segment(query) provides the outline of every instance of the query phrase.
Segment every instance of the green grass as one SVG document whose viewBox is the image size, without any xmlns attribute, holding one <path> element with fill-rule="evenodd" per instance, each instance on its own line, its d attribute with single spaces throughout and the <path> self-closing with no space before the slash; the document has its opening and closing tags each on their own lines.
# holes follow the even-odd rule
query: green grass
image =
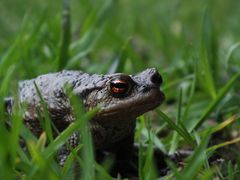
<svg viewBox="0 0 240 180">
<path fill-rule="evenodd" d="M 139 118 L 135 138 L 140 145 L 149 144 L 148 149 L 141 149 L 139 155 L 139 173 L 140 179 L 155 179 L 157 170 L 152 164 L 153 154 L 153 146 L 160 148 L 163 152 L 171 154 L 181 149 L 193 148 L 193 155 L 187 159 L 185 167 L 179 168 L 172 162 L 168 162 L 168 166 L 171 170 L 166 178 L 189 179 L 212 179 L 216 177 L 223 179 L 236 179 L 240 178 L 239 131 L 239 110 L 240 104 L 239 91 L 240 53 L 239 44 L 240 16 L 239 12 L 240 2 L 236 1 L 225 1 L 220 3 L 216 0 L 190 1 L 125 0 L 121 1 L 107 0 L 92 0 L 52 2 L 41 0 L 32 1 L 26 0 L 23 5 L 21 0 L 3 1 L 1 2 L 0 21 L 1 27 L 0 32 L 0 103 L 3 104 L 3 98 L 10 95 L 17 98 L 17 84 L 20 80 L 32 78 L 44 73 L 53 72 L 64 69 L 74 69 L 81 70 L 91 73 L 111 73 L 116 72 L 135 73 L 149 67 L 156 67 L 162 75 L 164 80 L 162 89 L 166 95 L 166 102 L 152 113 L 147 114 Z M 54 179 L 79 178 L 73 172 L 76 160 L 80 165 L 82 179 L 111 179 L 107 171 L 111 163 L 111 159 L 101 166 L 94 161 L 90 135 L 85 127 L 93 112 L 83 113 L 81 106 L 73 97 L 72 104 L 80 110 L 75 113 L 79 120 L 70 126 L 57 138 L 53 140 L 51 132 L 51 123 L 44 123 L 47 131 L 37 140 L 21 122 L 24 108 L 15 107 L 11 120 L 12 128 L 7 131 L 5 124 L 6 117 L 2 106 L 0 106 L 0 179 Z M 74 131 L 79 129 L 83 139 L 83 143 L 73 150 L 63 168 L 56 163 L 54 158 L 56 151 Z M 210 165 L 208 159 L 219 153 L 225 160 L 223 164 Z M 28 152 L 23 151 L 18 144 L 20 134 L 26 141 Z M 78 149 L 82 152 L 79 157 L 77 153 Z M 49 116 L 45 113 L 45 120 Z"/>
</svg>

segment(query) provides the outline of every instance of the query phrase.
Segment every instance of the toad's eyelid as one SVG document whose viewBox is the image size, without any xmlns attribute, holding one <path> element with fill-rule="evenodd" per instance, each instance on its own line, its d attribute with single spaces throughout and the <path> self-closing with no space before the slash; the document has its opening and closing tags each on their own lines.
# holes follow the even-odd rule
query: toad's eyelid
<svg viewBox="0 0 240 180">
<path fill-rule="evenodd" d="M 120 79 L 116 79 L 114 80 L 110 83 L 117 84 L 127 84 L 129 83 L 125 80 Z"/>
</svg>

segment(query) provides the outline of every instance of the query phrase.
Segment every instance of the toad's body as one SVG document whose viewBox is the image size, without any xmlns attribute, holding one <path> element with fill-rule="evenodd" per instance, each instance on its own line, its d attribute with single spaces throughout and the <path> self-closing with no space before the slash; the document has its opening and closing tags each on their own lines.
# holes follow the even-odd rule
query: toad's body
<svg viewBox="0 0 240 180">
<path fill-rule="evenodd" d="M 135 75 L 116 74 L 104 75 L 89 74 L 79 71 L 64 71 L 57 73 L 51 73 L 39 76 L 35 79 L 23 81 L 20 84 L 20 91 L 19 95 L 20 103 L 27 105 L 27 110 L 24 117 L 24 121 L 27 127 L 38 137 L 43 131 L 39 122 L 39 109 L 42 109 L 39 94 L 36 89 L 37 86 L 45 102 L 46 102 L 50 117 L 59 132 L 63 131 L 71 122 L 75 121 L 73 110 L 70 104 L 70 102 L 64 90 L 66 86 L 70 86 L 74 94 L 76 94 L 82 101 L 86 110 L 89 110 L 97 106 L 100 107 L 100 110 L 91 121 L 90 126 L 93 138 L 94 146 L 96 150 L 118 145 L 116 144 L 124 144 L 125 140 L 130 141 L 131 147 L 133 142 L 133 133 L 135 125 L 135 119 L 140 115 L 159 106 L 165 97 L 159 89 L 162 79 L 156 69 L 152 68 Z M 73 148 L 77 144 L 72 144 Z M 70 141 L 76 143 L 78 141 Z M 115 147 L 114 149 L 119 149 Z"/>
</svg>

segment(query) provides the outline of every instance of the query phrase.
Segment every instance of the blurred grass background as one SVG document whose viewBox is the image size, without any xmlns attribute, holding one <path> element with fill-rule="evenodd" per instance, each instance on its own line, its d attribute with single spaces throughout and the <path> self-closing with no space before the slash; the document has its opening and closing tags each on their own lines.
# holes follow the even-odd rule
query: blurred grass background
<svg viewBox="0 0 240 180">
<path fill-rule="evenodd" d="M 198 1 L 183 1 L 175 0 L 170 2 L 153 0 L 147 1 L 129 1 L 127 0 L 111 2 L 108 6 L 105 0 L 93 1 L 71 1 L 71 37 L 72 47 L 70 51 L 69 65 L 67 67 L 70 69 L 80 69 L 96 73 L 104 73 L 108 71 L 108 67 L 121 55 L 123 47 L 129 42 L 130 46 L 125 52 L 128 59 L 127 65 L 122 70 L 133 73 L 141 70 L 147 67 L 157 67 L 162 73 L 167 83 L 186 76 L 194 72 L 195 60 L 200 54 L 203 38 L 207 36 L 206 42 L 211 53 L 210 66 L 212 73 L 215 78 L 226 78 L 226 63 L 226 54 L 231 46 L 239 41 L 239 15 L 238 10 L 240 3 L 235 1 L 221 2 L 212 0 Z M 18 69 L 26 69 L 18 72 L 17 79 L 23 79 L 56 70 L 61 38 L 62 2 L 29 1 L 27 0 L 23 2 L 17 0 L 11 1 L 1 0 L 0 22 L 1 26 L 0 35 L 0 57 L 3 59 L 8 49 L 13 45 L 17 38 L 19 39 L 14 48 L 13 57 L 9 57 L 13 63 L 14 59 Z M 232 66 L 239 65 L 239 51 L 235 51 L 231 57 L 231 62 Z M 207 10 L 208 14 L 204 23 L 204 15 Z"/>
<path fill-rule="evenodd" d="M 63 1 L 29 0 L 22 1 L 18 0 L 1 0 L 0 5 L 0 78 L 1 84 L 0 97 L 16 94 L 18 80 L 33 78 L 38 75 L 63 69 L 75 69 L 93 73 L 110 73 L 118 71 L 134 74 L 148 67 L 156 67 L 162 75 L 164 80 L 163 89 L 166 95 L 166 102 L 161 108 L 171 119 L 176 120 L 176 126 L 170 122 L 170 127 L 176 131 L 161 140 L 154 140 L 162 150 L 173 153 L 178 148 L 180 139 L 179 133 L 190 145 L 194 141 L 199 141 L 200 132 L 196 127 L 200 126 L 206 120 L 220 129 L 225 128 L 223 124 L 217 127 L 217 123 L 222 123 L 230 124 L 221 136 L 225 142 L 238 137 L 239 133 L 239 122 L 235 122 L 239 114 L 239 91 L 240 49 L 240 31 L 239 14 L 240 1 L 234 1 L 204 0 L 200 1 L 186 0 L 174 0 L 170 1 L 164 0 L 123 0 L 119 1 L 99 0 L 65 1 L 65 7 L 70 1 L 70 21 L 66 21 L 67 26 L 63 27 Z M 205 147 L 208 138 L 204 138 L 191 162 L 193 162 L 199 153 L 200 149 Z M 233 177 L 234 167 L 229 160 L 228 167 L 228 175 Z M 194 173 L 189 175 L 191 169 L 185 171 L 181 177 L 194 177 Z M 160 117 L 169 123 L 169 119 L 158 111 L 156 119 Z M 156 132 L 166 128 L 162 121 Z M 228 118 L 236 115 L 234 121 Z M 205 172 L 206 177 L 212 173 Z M 210 134 L 218 131 L 214 129 Z M 220 177 L 221 172 L 216 171 Z M 65 18 L 69 17 L 65 13 Z"/>
<path fill-rule="evenodd" d="M 75 42 L 82 38 L 94 26 L 93 37 L 86 43 L 91 49 L 87 55 L 81 58 L 77 58 L 77 62 L 75 66 L 70 68 L 80 69 L 86 69 L 93 72 L 100 71 L 99 64 L 106 63 L 116 58 L 121 52 L 122 47 L 131 37 L 132 52 L 140 65 L 136 70 L 142 69 L 146 66 L 155 66 L 165 73 L 177 76 L 185 76 L 193 71 L 193 56 L 199 52 L 203 35 L 203 33 L 210 33 L 210 42 L 209 46 L 214 46 L 214 52 L 216 58 L 209 63 L 214 67 L 213 74 L 225 63 L 226 53 L 230 47 L 232 45 L 239 41 L 239 15 L 238 10 L 240 3 L 236 1 L 220 2 L 215 0 L 195 1 L 183 1 L 175 0 L 170 2 L 153 0 L 147 1 L 131 1 L 127 0 L 119 1 L 114 1 L 105 11 L 103 16 L 99 19 L 99 15 L 104 8 L 105 0 L 75 1 L 71 1 L 71 41 Z M 60 43 L 61 31 L 62 2 L 33 1 L 27 0 L 23 2 L 18 0 L 11 1 L 1 0 L 0 22 L 1 26 L 0 35 L 0 57 L 3 57 L 8 48 L 12 45 L 17 36 L 21 31 L 22 37 L 17 48 L 19 52 L 18 64 L 26 69 L 26 74 L 20 75 L 19 78 L 33 77 L 38 74 L 56 70 L 53 65 L 58 56 Z M 208 17 L 209 22 L 205 31 L 203 25 L 203 18 L 207 8 L 209 13 Z M 239 57 L 239 51 L 233 54 L 232 61 L 236 62 Z M 127 66 L 126 71 L 132 70 L 132 66 Z M 30 47 L 21 46 L 28 42 Z M 28 36 L 35 36 L 33 39 Z M 172 77 L 167 76 L 171 81 Z M 207 32 L 209 28 L 211 32 Z M 35 68 L 37 64 L 39 68 Z"/>
</svg>

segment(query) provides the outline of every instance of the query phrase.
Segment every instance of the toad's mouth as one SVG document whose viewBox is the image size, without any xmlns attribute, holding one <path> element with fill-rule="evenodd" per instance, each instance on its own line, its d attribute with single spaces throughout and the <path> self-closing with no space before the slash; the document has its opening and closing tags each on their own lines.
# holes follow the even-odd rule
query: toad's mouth
<svg viewBox="0 0 240 180">
<path fill-rule="evenodd" d="M 165 97 L 163 92 L 158 89 L 160 88 L 152 88 L 152 89 L 145 93 L 141 94 L 138 95 L 125 100 L 120 101 L 116 104 L 108 107 L 103 108 L 96 116 L 95 118 L 98 119 L 114 118 L 127 117 L 135 118 L 143 114 L 148 111 L 152 110 L 157 107 L 163 102 Z"/>
</svg>

